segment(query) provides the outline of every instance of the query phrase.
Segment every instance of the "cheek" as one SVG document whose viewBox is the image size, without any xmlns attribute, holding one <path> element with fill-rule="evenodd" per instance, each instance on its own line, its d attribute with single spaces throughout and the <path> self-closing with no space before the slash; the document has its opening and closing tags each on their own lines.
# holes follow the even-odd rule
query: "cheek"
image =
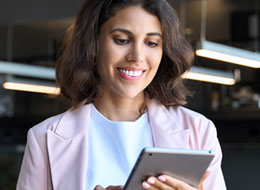
<svg viewBox="0 0 260 190">
<path fill-rule="evenodd" d="M 106 63 L 107 67 L 109 64 L 110 66 L 115 64 L 122 60 L 123 56 L 124 58 L 125 51 L 124 53 L 124 48 L 122 48 L 110 42 L 111 43 L 108 43 L 104 44 L 100 51 L 100 52 L 99 56 L 101 61 Z"/>
<path fill-rule="evenodd" d="M 151 60 L 150 60 L 152 64 L 153 70 L 154 68 L 157 72 L 157 70 L 160 64 L 162 57 L 162 51 L 155 51 L 157 52 L 153 52 L 150 56 Z"/>
</svg>

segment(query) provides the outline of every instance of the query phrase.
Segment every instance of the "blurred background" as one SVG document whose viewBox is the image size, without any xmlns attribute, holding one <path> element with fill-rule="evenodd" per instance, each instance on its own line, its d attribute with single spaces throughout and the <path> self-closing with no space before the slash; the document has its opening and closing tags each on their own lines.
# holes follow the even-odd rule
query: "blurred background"
<svg viewBox="0 0 260 190">
<path fill-rule="evenodd" d="M 234 190 L 259 189 L 260 169 L 260 84 L 260 41 L 259 37 L 260 31 L 260 0 L 168 0 L 179 15 L 183 31 L 195 50 L 197 55 L 192 68 L 184 77 L 188 87 L 194 92 L 194 96 L 188 99 L 188 107 L 203 114 L 212 120 L 217 127 L 218 135 L 224 154 L 222 166 L 228 189 Z M 59 91 L 55 87 L 55 73 L 54 68 L 59 52 L 65 31 L 73 22 L 82 0 L 28 0 L 24 1 L 16 0 L 0 0 L 0 190 L 14 190 L 18 175 L 26 141 L 26 137 L 28 129 L 46 118 L 64 111 L 68 108 L 67 105 L 56 99 L 56 95 Z M 34 89 L 35 92 L 27 92 Z M 40 92 L 38 90 L 48 90 Z"/>
</svg>

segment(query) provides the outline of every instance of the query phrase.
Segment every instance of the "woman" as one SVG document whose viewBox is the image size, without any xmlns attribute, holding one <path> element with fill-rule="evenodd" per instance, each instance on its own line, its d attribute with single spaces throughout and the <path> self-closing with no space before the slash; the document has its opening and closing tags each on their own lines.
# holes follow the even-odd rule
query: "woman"
<svg viewBox="0 0 260 190">
<path fill-rule="evenodd" d="M 193 53 L 191 48 L 181 35 L 178 20 L 174 11 L 165 0 L 85 0 L 74 24 L 67 34 L 63 53 L 57 64 L 57 79 L 62 93 L 70 102 L 73 108 L 64 113 L 46 120 L 29 130 L 28 139 L 22 166 L 17 186 L 18 190 L 54 189 L 63 190 L 85 190 L 100 189 L 117 190 L 122 188 L 142 148 L 149 146 L 176 148 L 203 149 L 216 151 L 216 155 L 209 168 L 209 175 L 205 176 L 198 187 L 193 187 L 170 176 L 164 175 L 158 177 L 152 176 L 142 183 L 142 187 L 147 190 L 180 189 L 200 189 L 221 190 L 226 189 L 221 169 L 221 161 L 222 155 L 215 128 L 211 121 L 199 114 L 182 107 L 188 94 L 182 82 L 181 75 L 190 68 L 193 58 Z"/>
</svg>

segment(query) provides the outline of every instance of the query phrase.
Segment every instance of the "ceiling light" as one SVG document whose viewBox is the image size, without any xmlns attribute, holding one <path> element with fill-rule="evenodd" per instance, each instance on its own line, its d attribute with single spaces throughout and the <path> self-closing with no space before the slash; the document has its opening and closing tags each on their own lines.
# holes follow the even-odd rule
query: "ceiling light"
<svg viewBox="0 0 260 190">
<path fill-rule="evenodd" d="M 199 56 L 217 60 L 231 63 L 249 67 L 254 68 L 260 68 L 260 53 L 257 53 L 246 50 L 241 49 L 225 45 L 207 41 L 203 40 L 200 45 L 198 49 L 197 51 L 196 49 L 196 55 Z"/>
<path fill-rule="evenodd" d="M 55 83 L 38 81 L 34 80 L 30 80 L 26 79 L 27 80 L 21 79 L 9 78 L 6 82 L 3 83 L 3 88 L 10 90 L 22 91 L 31 92 L 48 94 L 55 95 L 59 95 L 60 93 L 60 88 L 55 87 Z"/>
<path fill-rule="evenodd" d="M 40 66 L 30 65 L 18 63 L 8 62 L 4 61 L 0 61 L 0 74 L 4 74 L 8 76 L 6 80 L 3 84 L 3 88 L 10 90 L 13 90 L 31 92 L 49 94 L 57 95 L 60 94 L 60 89 L 56 87 L 56 86 L 55 82 L 49 82 L 45 80 L 55 80 L 55 69 L 53 68 Z M 32 79 L 23 79 L 12 76 L 26 77 L 33 78 L 37 78 L 40 80 Z"/>
<path fill-rule="evenodd" d="M 228 85 L 233 85 L 236 83 L 235 78 L 233 73 L 229 72 L 220 71 L 218 70 L 208 69 L 200 67 L 193 66 L 189 71 L 183 74 L 183 79 L 188 79 L 193 80 L 206 82 L 219 84 Z"/>
<path fill-rule="evenodd" d="M 55 80 L 55 69 L 53 68 L 40 66 L 32 65 L 17 63 L 12 62 L 0 61 L 0 73 L 4 74 L 20 76 L 27 77 L 44 79 L 53 80 Z"/>
</svg>

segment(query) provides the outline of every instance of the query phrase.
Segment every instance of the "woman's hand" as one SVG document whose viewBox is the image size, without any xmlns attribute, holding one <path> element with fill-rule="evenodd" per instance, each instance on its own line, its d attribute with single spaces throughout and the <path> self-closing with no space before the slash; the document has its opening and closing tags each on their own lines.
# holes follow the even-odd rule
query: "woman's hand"
<svg viewBox="0 0 260 190">
<path fill-rule="evenodd" d="M 103 186 L 97 185 L 94 190 L 123 190 L 123 186 L 109 186 L 106 188 L 101 187 Z"/>
<path fill-rule="evenodd" d="M 143 182 L 142 187 L 147 190 L 203 190 L 203 183 L 210 173 L 207 171 L 201 180 L 197 188 L 191 186 L 184 182 L 177 179 L 171 177 L 167 175 L 162 175 L 156 178 L 157 177 L 150 177 L 145 181 Z"/>
</svg>

